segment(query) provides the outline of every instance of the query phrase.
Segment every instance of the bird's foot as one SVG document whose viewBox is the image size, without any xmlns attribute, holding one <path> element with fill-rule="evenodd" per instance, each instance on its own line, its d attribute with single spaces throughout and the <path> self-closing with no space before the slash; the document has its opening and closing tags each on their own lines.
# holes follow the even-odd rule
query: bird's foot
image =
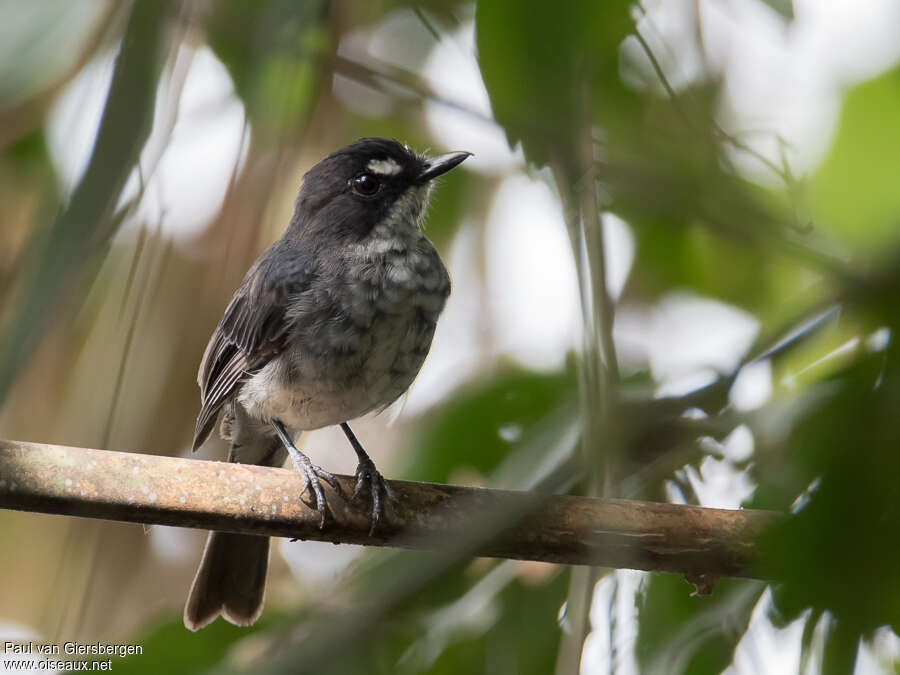
<svg viewBox="0 0 900 675">
<path fill-rule="evenodd" d="M 309 501 L 304 500 L 311 508 L 315 508 L 320 515 L 319 529 L 324 529 L 327 520 L 331 515 L 322 485 L 323 481 L 333 488 L 335 492 L 343 498 L 344 494 L 339 482 L 333 474 L 313 464 L 306 455 L 299 451 L 295 454 L 291 453 L 293 464 L 303 477 L 304 483 L 300 493 L 302 500 L 304 494 L 309 491 Z"/>
<path fill-rule="evenodd" d="M 300 493 L 301 499 L 320 514 L 320 530 L 324 529 L 327 519 L 331 515 L 329 509 L 321 482 L 323 481 L 330 485 L 341 498 L 345 498 L 343 491 L 335 476 L 329 472 L 314 465 L 307 456 L 296 447 L 290 435 L 282 422 L 276 419 L 269 420 L 277 435 L 286 449 L 295 467 L 304 479 L 304 483 Z M 310 502 L 303 500 L 303 493 L 310 491 Z"/>
<path fill-rule="evenodd" d="M 361 459 L 355 472 L 356 484 L 351 499 L 358 502 L 364 493 L 368 492 L 371 500 L 371 524 L 369 532 L 370 537 L 374 533 L 385 512 L 385 507 L 396 500 L 394 493 L 389 484 L 380 473 L 370 458 L 366 456 Z"/>
</svg>

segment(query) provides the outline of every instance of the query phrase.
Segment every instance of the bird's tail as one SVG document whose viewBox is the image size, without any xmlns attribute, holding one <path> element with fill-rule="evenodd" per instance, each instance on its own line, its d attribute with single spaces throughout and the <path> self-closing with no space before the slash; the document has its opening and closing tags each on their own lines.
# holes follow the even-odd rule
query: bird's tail
<svg viewBox="0 0 900 675">
<path fill-rule="evenodd" d="M 262 613 L 270 548 L 270 537 L 214 531 L 209 533 L 200 564 L 192 584 L 184 610 L 184 624 L 189 630 L 196 631 L 204 627 L 221 615 L 226 621 L 239 626 L 248 626 L 255 622 Z M 286 451 L 274 435 L 261 434 L 259 429 L 245 422 L 239 409 L 230 407 L 223 421 L 222 437 L 232 442 L 229 461 L 267 466 L 279 466 L 284 463 Z"/>
<path fill-rule="evenodd" d="M 184 624 L 189 630 L 196 631 L 206 626 L 220 615 L 230 623 L 244 627 L 255 622 L 262 613 L 270 547 L 269 537 L 221 532 L 210 532 L 204 550 L 201 562 L 192 584 L 184 611 Z"/>
</svg>

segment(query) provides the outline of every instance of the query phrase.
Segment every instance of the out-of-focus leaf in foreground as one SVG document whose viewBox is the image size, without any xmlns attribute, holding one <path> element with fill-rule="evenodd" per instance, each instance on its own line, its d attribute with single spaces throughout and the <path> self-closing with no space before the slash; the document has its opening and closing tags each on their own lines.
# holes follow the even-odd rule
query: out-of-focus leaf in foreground
<svg viewBox="0 0 900 675">
<path fill-rule="evenodd" d="M 471 468 L 484 475 L 490 473 L 509 454 L 513 444 L 564 399 L 570 397 L 574 384 L 574 374 L 570 371 L 557 374 L 544 375 L 521 370 L 511 370 L 470 391 L 462 392 L 453 399 L 443 404 L 438 412 L 430 418 L 415 444 L 416 448 L 407 475 L 409 479 L 448 482 L 453 471 L 458 468 Z"/>
<path fill-rule="evenodd" d="M 681 576 L 669 574 L 656 574 L 647 576 L 638 599 L 639 619 L 636 653 L 644 673 L 689 673 L 693 675 L 719 674 L 731 663 L 735 648 L 746 630 L 754 605 L 766 586 L 761 582 L 742 580 L 719 580 L 710 596 L 692 596 L 690 586 Z"/>
<path fill-rule="evenodd" d="M 191 675 L 201 672 L 206 672 L 218 665 L 233 646 L 252 642 L 255 634 L 270 629 L 277 621 L 277 617 L 269 610 L 261 621 L 249 628 L 237 627 L 220 620 L 195 633 L 186 630 L 180 615 L 172 620 L 150 627 L 134 642 L 142 647 L 143 653 L 114 661 L 113 666 L 115 672 L 127 675 L 155 675 L 162 672 L 171 675 Z"/>
<path fill-rule="evenodd" d="M 764 550 L 775 577 L 785 582 L 776 592 L 777 606 L 788 619 L 795 618 L 807 608 L 830 611 L 840 625 L 864 637 L 880 626 L 900 627 L 900 577 L 895 573 L 900 555 L 900 503 L 896 479 L 900 472 L 900 373 L 895 345 L 886 353 L 869 354 L 833 378 L 819 385 L 831 391 L 828 399 L 799 422 L 791 438 L 790 465 L 783 482 L 787 494 L 806 484 L 809 492 L 801 499 L 799 512 L 767 537 Z"/>
<path fill-rule="evenodd" d="M 623 85 L 619 76 L 618 47 L 632 26 L 627 1 L 595 2 L 530 3 L 526 9 L 516 0 L 488 0 L 477 3 L 476 36 L 480 67 L 496 119 L 503 125 L 511 146 L 521 141 L 528 159 L 537 164 L 566 161 L 577 156 L 583 120 L 591 115 L 595 106 L 605 111 L 601 115 L 611 127 L 632 110 L 633 96 Z M 597 92 L 590 91 L 591 83 L 596 85 Z"/>
<path fill-rule="evenodd" d="M 894 248 L 900 245 L 900 190 L 897 185 L 900 172 L 900 94 L 900 69 L 895 69 L 857 86 L 846 95 L 836 139 L 825 161 L 811 179 L 810 192 L 817 224 L 835 233 L 861 251 L 870 254 L 880 252 L 886 244 Z"/>
<path fill-rule="evenodd" d="M 419 671 L 437 675 L 454 675 L 458 673 L 490 672 L 500 675 L 537 675 L 552 672 L 560 633 L 556 618 L 566 587 L 567 575 L 558 574 L 548 582 L 524 583 L 520 580 L 514 581 L 494 597 L 492 605 L 487 605 L 484 619 L 493 619 L 485 630 L 479 631 L 477 623 L 469 629 L 469 637 L 446 646 L 430 669 Z M 421 640 L 427 640 L 427 633 Z"/>
<path fill-rule="evenodd" d="M 286 138 L 294 137 L 304 128 L 300 121 L 306 118 L 316 99 L 316 87 L 318 76 L 318 63 L 329 41 L 324 21 L 327 10 L 326 3 L 318 1 L 298 3 L 281 0 L 269 0 L 258 2 L 245 2 L 238 0 L 218 1 L 206 24 L 210 45 L 229 70 L 238 94 L 245 103 L 255 136 L 269 143 L 283 143 Z"/>
</svg>

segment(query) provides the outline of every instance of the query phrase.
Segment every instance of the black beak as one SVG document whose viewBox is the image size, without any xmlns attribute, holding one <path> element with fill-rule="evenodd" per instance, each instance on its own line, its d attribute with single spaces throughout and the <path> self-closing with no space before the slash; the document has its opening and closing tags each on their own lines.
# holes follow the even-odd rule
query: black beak
<svg viewBox="0 0 900 675">
<path fill-rule="evenodd" d="M 419 183 L 426 182 L 453 169 L 473 154 L 466 151 L 449 153 L 433 158 L 426 160 L 424 167 L 418 178 Z"/>
</svg>

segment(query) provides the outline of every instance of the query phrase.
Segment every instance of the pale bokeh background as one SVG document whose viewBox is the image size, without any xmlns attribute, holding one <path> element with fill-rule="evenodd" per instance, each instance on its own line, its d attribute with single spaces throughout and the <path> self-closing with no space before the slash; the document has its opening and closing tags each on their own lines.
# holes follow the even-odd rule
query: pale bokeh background
<svg viewBox="0 0 900 675">
<path fill-rule="evenodd" d="M 436 191 L 431 213 L 453 209 L 454 224 L 442 224 L 437 239 L 455 286 L 424 368 L 403 404 L 353 426 L 385 474 L 403 476 L 422 424 L 455 397 L 511 366 L 536 374 L 560 374 L 581 342 L 582 323 L 576 267 L 557 189 L 550 171 L 529 168 L 520 146 L 510 150 L 503 128 L 495 122 L 476 56 L 473 6 L 458 3 L 447 16 L 404 7 L 369 13 L 347 5 L 332 20 L 338 55 L 374 67 L 389 66 L 415 75 L 439 100 L 422 101 L 409 89 L 384 81 L 380 88 L 338 72 L 322 78 L 297 136 L 275 144 L 259 139 L 227 67 L 204 41 L 202 22 L 217 6 L 210 2 L 188 20 L 180 46 L 170 53 L 159 87 L 152 133 L 119 201 L 133 201 L 82 309 L 41 344 L 0 409 L 0 437 L 186 456 L 197 402 L 194 375 L 206 339 L 247 266 L 285 227 L 303 172 L 327 153 L 363 134 L 401 135 L 419 150 L 469 150 L 476 155 Z M 900 63 L 900 4 L 889 0 L 867 2 L 796 0 L 794 21 L 786 22 L 763 2 L 646 2 L 646 15 L 636 21 L 676 91 L 711 79 L 722 82 L 714 113 L 720 125 L 776 164 L 787 163 L 796 177 L 814 172 L 832 146 L 844 91 Z M 205 535 L 195 531 L 94 522 L 3 512 L 0 516 L 0 637 L 124 639 L 179 613 Z M 87 166 L 113 70 L 117 45 L 110 41 L 120 8 L 91 0 L 0 4 L 0 98 L 8 108 L 52 86 L 44 118 L 31 126 L 44 142 L 62 205 Z M 620 302 L 614 332 L 622 374 L 648 373 L 657 396 L 689 393 L 738 366 L 761 330 L 761 320 L 749 310 L 687 288 L 674 288 L 656 299 L 626 292 L 633 261 L 642 254 L 628 221 L 608 213 L 603 220 L 609 294 Z M 596 584 L 581 673 L 639 673 L 634 648 L 638 617 L 634 599 L 646 574 L 616 570 Z M 362 548 L 282 541 L 276 544 L 267 606 L 276 612 L 320 600 L 360 562 Z M 748 465 L 756 444 L 753 432 L 741 425 L 700 462 L 682 467 L 663 488 L 671 501 L 738 508 L 757 487 Z M 802 620 L 777 628 L 769 619 L 772 597 L 767 590 L 759 599 L 727 673 L 794 673 L 800 668 Z M 18 193 L 3 218 L 4 247 L 20 252 L 33 223 L 48 218 L 41 188 L 20 188 L 26 177 L 12 174 L 8 164 L 0 172 L 0 193 Z M 764 361 L 744 369 L 728 396 L 735 409 L 750 412 L 795 385 Z M 323 429 L 303 437 L 313 459 L 335 472 L 352 473 L 356 459 L 338 429 Z M 856 673 L 892 672 L 900 658 L 900 640 L 886 628 L 861 650 Z M 636 39 L 621 43 L 622 77 L 637 88 L 660 87 Z M 748 152 L 731 148 L 732 159 L 746 178 L 770 188 L 781 180 Z M 698 627 L 685 626 L 681 653 L 657 655 L 677 673 Z M 468 631 L 492 623 L 490 603 L 470 611 Z M 516 442 L 523 430 L 515 423 L 495 429 L 504 442 Z M 478 484 L 486 477 L 465 464 L 453 478 Z M 197 453 L 202 458 L 224 458 L 224 445 L 216 440 Z"/>
</svg>

